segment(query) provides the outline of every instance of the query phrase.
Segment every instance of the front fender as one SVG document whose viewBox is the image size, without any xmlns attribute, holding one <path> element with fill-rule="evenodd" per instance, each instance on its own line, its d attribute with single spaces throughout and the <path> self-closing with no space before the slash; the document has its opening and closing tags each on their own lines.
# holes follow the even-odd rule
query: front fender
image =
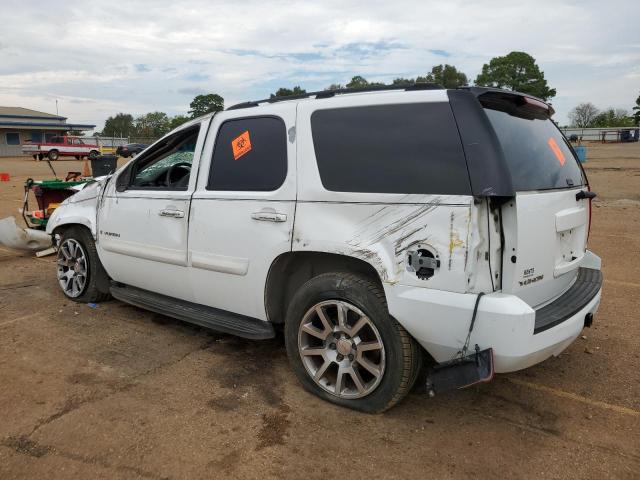
<svg viewBox="0 0 640 480">
<path fill-rule="evenodd" d="M 47 224 L 46 232 L 52 234 L 58 228 L 66 225 L 77 224 L 82 225 L 89 229 L 94 239 L 97 237 L 96 228 L 97 202 L 95 198 L 83 201 L 71 203 L 64 203 L 54 210 Z"/>
</svg>

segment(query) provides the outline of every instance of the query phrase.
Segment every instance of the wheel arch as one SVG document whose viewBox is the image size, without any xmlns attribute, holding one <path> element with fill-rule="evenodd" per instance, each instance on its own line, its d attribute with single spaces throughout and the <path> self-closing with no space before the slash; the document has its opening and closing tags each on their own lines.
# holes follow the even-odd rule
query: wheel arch
<svg viewBox="0 0 640 480">
<path fill-rule="evenodd" d="M 94 231 L 92 230 L 91 226 L 88 221 L 82 223 L 79 221 L 72 222 L 68 222 L 60 224 L 54 227 L 51 231 L 51 234 L 54 239 L 56 234 L 61 234 L 66 231 L 72 228 L 78 227 L 87 230 L 91 236 L 95 239 Z"/>
<path fill-rule="evenodd" d="M 54 223 L 50 228 L 47 224 L 47 230 L 55 239 L 55 235 L 60 233 L 73 227 L 81 227 L 87 230 L 94 240 L 96 240 L 96 236 L 95 223 L 86 217 L 78 216 L 66 216 L 62 218 L 51 218 L 48 224 L 52 224 L 52 219 Z"/>
<path fill-rule="evenodd" d="M 308 280 L 321 274 L 331 272 L 359 273 L 369 278 L 378 284 L 383 292 L 381 277 L 372 265 L 364 260 L 346 255 L 315 251 L 294 251 L 281 254 L 271 263 L 265 286 L 265 309 L 268 321 L 277 324 L 283 324 L 288 303 L 299 287 Z"/>
</svg>

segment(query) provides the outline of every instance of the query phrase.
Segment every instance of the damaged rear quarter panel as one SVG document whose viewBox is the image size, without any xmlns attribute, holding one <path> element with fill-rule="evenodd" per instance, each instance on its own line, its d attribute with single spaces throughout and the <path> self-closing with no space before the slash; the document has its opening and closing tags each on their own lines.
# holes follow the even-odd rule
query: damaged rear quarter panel
<svg viewBox="0 0 640 480">
<path fill-rule="evenodd" d="M 362 203 L 338 202 L 299 202 L 297 207 L 292 249 L 296 251 L 314 251 L 340 254 L 361 259 L 373 266 L 383 282 L 392 284 L 396 283 L 459 292 L 464 292 L 466 288 L 465 265 L 467 258 L 471 196 L 409 195 L 403 201 Z M 427 280 L 419 280 L 415 273 L 406 270 L 407 251 L 425 248 L 437 254 L 440 264 L 433 277 Z"/>
</svg>

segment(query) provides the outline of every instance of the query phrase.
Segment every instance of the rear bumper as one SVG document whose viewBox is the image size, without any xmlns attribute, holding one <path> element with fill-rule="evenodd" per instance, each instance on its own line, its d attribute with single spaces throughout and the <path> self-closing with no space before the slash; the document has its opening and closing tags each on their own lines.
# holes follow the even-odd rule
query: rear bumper
<svg viewBox="0 0 640 480">
<path fill-rule="evenodd" d="M 536 364 L 554 355 L 558 355 L 574 341 L 583 329 L 587 314 L 595 314 L 600 302 L 602 277 L 598 271 L 599 284 L 594 288 L 589 297 L 583 296 L 580 304 L 573 303 L 572 311 L 566 310 L 562 320 L 542 330 L 536 329 L 536 317 L 543 309 L 536 311 L 518 297 L 500 293 L 486 294 L 480 301 L 475 326 L 470 339 L 470 346 L 478 345 L 480 349 L 493 348 L 495 369 L 497 373 L 519 370 Z M 419 343 L 440 363 L 454 358 L 465 342 L 476 298 L 476 294 L 463 294 L 397 285 L 384 285 L 390 312 Z M 567 295 L 575 295 L 574 287 L 550 305 L 567 300 Z"/>
</svg>

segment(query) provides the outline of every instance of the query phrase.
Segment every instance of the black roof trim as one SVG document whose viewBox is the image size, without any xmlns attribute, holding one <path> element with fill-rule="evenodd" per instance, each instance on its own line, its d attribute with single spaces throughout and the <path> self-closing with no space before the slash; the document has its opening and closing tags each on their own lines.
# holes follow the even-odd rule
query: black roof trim
<svg viewBox="0 0 640 480">
<path fill-rule="evenodd" d="M 444 89 L 441 85 L 433 83 L 424 83 L 420 82 L 409 86 L 391 85 L 373 86 L 357 88 L 347 88 L 309 92 L 303 94 L 280 97 L 276 97 L 260 100 L 240 103 L 227 108 L 226 110 L 232 110 L 255 107 L 262 103 L 276 103 L 282 101 L 296 100 L 314 97 L 318 99 L 330 98 L 336 95 L 368 92 L 401 90 L 405 91 L 426 90 L 440 90 Z"/>
</svg>

